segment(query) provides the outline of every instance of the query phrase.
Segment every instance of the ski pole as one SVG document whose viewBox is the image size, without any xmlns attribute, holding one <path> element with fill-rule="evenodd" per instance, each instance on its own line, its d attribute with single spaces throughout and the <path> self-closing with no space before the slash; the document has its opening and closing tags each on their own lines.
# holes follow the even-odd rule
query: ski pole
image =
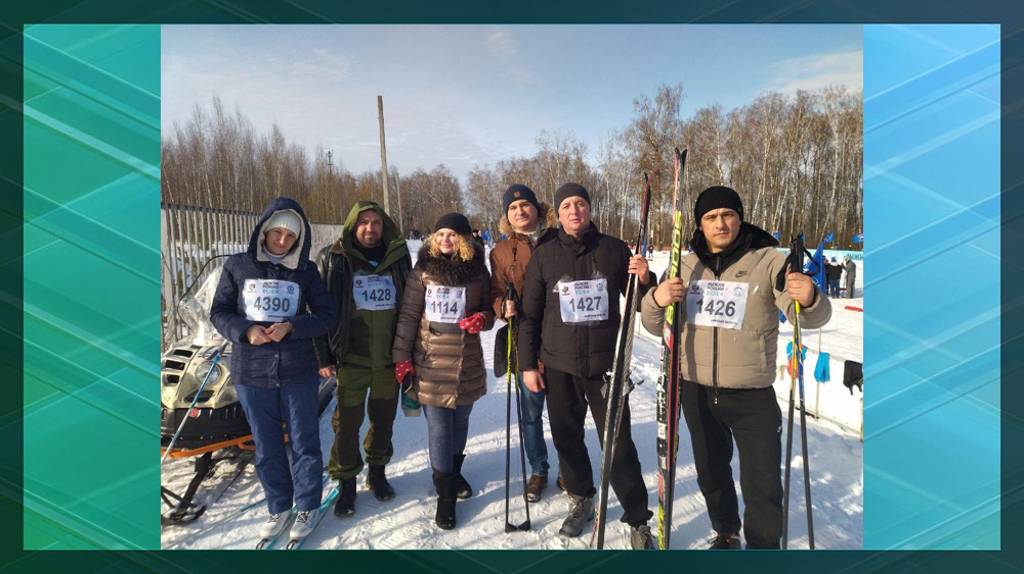
<svg viewBox="0 0 1024 574">
<path fill-rule="evenodd" d="M 512 351 L 515 344 L 514 325 L 514 317 L 508 317 L 508 323 L 506 341 L 506 385 L 507 389 L 506 412 L 506 445 L 505 468 L 505 533 L 531 530 L 531 523 L 529 513 L 529 502 L 526 497 L 525 459 L 521 418 L 521 409 L 518 385 L 518 378 L 513 374 Z M 511 404 L 513 391 L 516 393 L 517 425 L 520 442 L 519 446 L 523 478 L 523 497 L 526 508 L 527 520 L 519 525 L 512 524 L 509 519 L 510 493 L 510 469 L 511 447 L 510 441 L 511 435 L 510 429 L 511 423 Z M 515 301 L 515 289 L 510 281 L 506 293 L 506 301 Z M 515 367 L 517 370 L 518 364 L 517 360 Z"/>
<path fill-rule="evenodd" d="M 519 450 L 522 475 L 523 493 L 523 497 L 526 515 L 526 521 L 516 526 L 512 525 L 506 521 L 506 532 L 510 526 L 519 531 L 527 531 L 531 530 L 531 523 L 529 507 L 529 501 L 527 497 L 527 487 L 525 445 L 522 423 L 522 408 L 520 394 L 518 375 L 515 376 L 513 385 L 516 391 L 515 399 L 516 403 L 517 419 L 517 426 L 519 438 Z M 515 327 L 511 320 L 509 326 L 508 350 L 509 360 L 509 373 L 513 372 L 511 360 L 513 349 L 517 349 L 516 342 Z M 518 359 L 515 364 L 518 366 Z"/>
<path fill-rule="evenodd" d="M 226 347 L 227 343 L 226 340 L 215 352 L 212 359 L 211 366 L 198 389 L 180 424 L 167 447 L 161 460 L 162 465 L 170 455 L 175 444 L 189 418 L 189 414 L 194 407 L 220 360 L 222 352 Z"/>
</svg>

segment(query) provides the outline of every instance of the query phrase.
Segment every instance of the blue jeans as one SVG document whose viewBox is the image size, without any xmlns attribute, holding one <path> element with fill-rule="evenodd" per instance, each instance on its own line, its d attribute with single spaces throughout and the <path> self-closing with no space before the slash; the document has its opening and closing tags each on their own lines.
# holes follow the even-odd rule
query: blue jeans
<svg viewBox="0 0 1024 574">
<path fill-rule="evenodd" d="M 840 297 L 840 279 L 833 279 L 833 280 L 828 281 L 829 290 L 828 288 L 828 296 L 831 297 L 836 298 Z"/>
<path fill-rule="evenodd" d="M 323 461 L 320 445 L 318 407 L 318 380 L 285 385 L 267 388 L 236 384 L 235 388 L 253 434 L 255 445 L 255 467 L 265 493 L 270 513 L 277 514 L 292 509 L 293 503 L 301 511 L 317 509 L 321 505 Z M 288 424 L 289 443 L 285 446 L 283 422 Z M 286 452 L 289 447 L 292 455 L 290 464 Z"/>
<path fill-rule="evenodd" d="M 547 476 L 549 469 L 548 456 L 544 434 L 543 421 L 542 417 L 546 394 L 545 390 L 534 393 L 525 386 L 520 379 L 518 383 L 519 395 L 522 407 L 522 428 L 524 449 L 534 475 Z"/>
<path fill-rule="evenodd" d="M 454 409 L 433 406 L 424 404 L 422 405 L 428 428 L 429 457 L 432 468 L 440 474 L 451 474 L 454 469 L 454 457 L 463 453 L 467 441 L 469 417 L 473 407 L 469 405 L 458 406 Z"/>
</svg>

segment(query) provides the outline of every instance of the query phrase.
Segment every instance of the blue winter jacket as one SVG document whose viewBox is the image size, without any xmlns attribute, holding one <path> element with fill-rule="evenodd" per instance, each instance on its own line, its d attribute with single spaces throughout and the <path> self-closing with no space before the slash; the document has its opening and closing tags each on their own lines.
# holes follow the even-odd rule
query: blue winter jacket
<svg viewBox="0 0 1024 574">
<path fill-rule="evenodd" d="M 311 230 L 308 220 L 298 203 L 293 199 L 282 197 L 272 201 L 260 218 L 252 233 L 247 252 L 234 255 L 227 259 L 211 306 L 210 319 L 221 335 L 233 344 L 230 365 L 233 383 L 266 388 L 318 380 L 318 363 L 315 355 L 313 338 L 327 333 L 333 329 L 336 318 L 336 306 L 320 278 L 316 265 L 309 260 L 311 245 Z M 248 342 L 246 332 L 254 323 L 269 327 L 273 322 L 254 321 L 247 319 L 242 291 L 246 279 L 271 279 L 291 281 L 299 285 L 300 292 L 296 314 L 290 321 L 294 329 L 281 341 L 255 346 Z M 257 255 L 262 240 L 261 232 L 264 225 L 275 211 L 292 209 L 302 217 L 305 232 L 300 240 L 298 263 L 294 270 L 283 265 L 258 260 Z"/>
</svg>

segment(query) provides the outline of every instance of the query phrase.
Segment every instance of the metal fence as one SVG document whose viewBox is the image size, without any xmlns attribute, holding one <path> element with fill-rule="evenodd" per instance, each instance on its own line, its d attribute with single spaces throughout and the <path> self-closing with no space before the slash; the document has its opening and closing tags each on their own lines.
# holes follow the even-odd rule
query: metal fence
<svg viewBox="0 0 1024 574">
<path fill-rule="evenodd" d="M 235 254 L 247 250 L 252 231 L 259 219 L 258 213 L 169 204 L 161 204 L 161 310 L 163 347 L 189 334 L 187 325 L 178 319 L 174 312 L 177 303 L 188 288 L 198 286 L 216 266 L 203 266 L 218 256 Z M 324 246 L 336 240 L 342 229 L 341 225 L 312 224 L 312 257 Z"/>
</svg>

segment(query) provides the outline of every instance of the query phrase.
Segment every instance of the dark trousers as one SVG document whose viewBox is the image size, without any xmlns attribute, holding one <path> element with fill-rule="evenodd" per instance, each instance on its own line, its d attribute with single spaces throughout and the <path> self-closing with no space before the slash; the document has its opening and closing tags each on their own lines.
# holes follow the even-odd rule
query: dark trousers
<svg viewBox="0 0 1024 574">
<path fill-rule="evenodd" d="M 252 431 L 256 449 L 255 462 L 256 472 L 265 491 L 269 513 L 276 514 L 292 509 L 293 503 L 299 511 L 314 510 L 320 506 L 322 494 L 322 460 L 319 432 L 318 391 L 319 381 L 315 379 L 308 382 L 285 384 L 279 387 L 265 388 L 236 384 L 235 388 Z M 287 423 L 289 442 L 285 445 L 283 423 Z M 287 449 L 291 450 L 291 462 L 288 458 Z"/>
<path fill-rule="evenodd" d="M 739 533 L 741 524 L 738 512 L 738 504 L 731 467 L 734 439 L 740 455 L 740 482 L 745 507 L 743 530 L 748 548 L 779 548 L 782 526 L 782 503 L 783 493 L 780 475 L 781 453 L 781 412 L 772 387 L 746 390 L 720 389 L 716 405 L 714 389 L 684 380 L 681 386 L 682 410 L 689 430 L 699 486 L 705 499 L 713 529 L 720 534 Z"/>
<path fill-rule="evenodd" d="M 360 473 L 364 465 L 360 452 L 359 431 L 364 419 L 364 410 L 369 416 L 370 423 L 363 444 L 366 455 L 366 462 L 371 465 L 383 466 L 389 463 L 394 451 L 392 442 L 393 426 L 396 414 L 398 398 L 397 393 L 394 397 L 380 399 L 370 398 L 365 405 L 361 404 L 349 407 L 338 403 L 332 419 L 335 435 L 328 468 L 331 478 L 337 480 L 352 478 Z"/>
<path fill-rule="evenodd" d="M 545 371 L 549 419 L 553 442 L 559 457 L 560 472 L 568 492 L 580 496 L 591 497 L 596 494 L 590 457 L 584 441 L 584 424 L 588 405 L 598 431 L 599 440 L 603 441 L 607 400 L 601 393 L 601 387 L 605 384 L 602 378 L 588 379 L 549 369 Z M 634 526 L 646 523 L 653 515 L 648 506 L 647 488 L 644 484 L 636 449 L 631 436 L 630 412 L 627 397 L 623 404 L 622 420 L 615 448 L 610 475 L 610 483 L 624 510 L 622 521 Z"/>
</svg>

